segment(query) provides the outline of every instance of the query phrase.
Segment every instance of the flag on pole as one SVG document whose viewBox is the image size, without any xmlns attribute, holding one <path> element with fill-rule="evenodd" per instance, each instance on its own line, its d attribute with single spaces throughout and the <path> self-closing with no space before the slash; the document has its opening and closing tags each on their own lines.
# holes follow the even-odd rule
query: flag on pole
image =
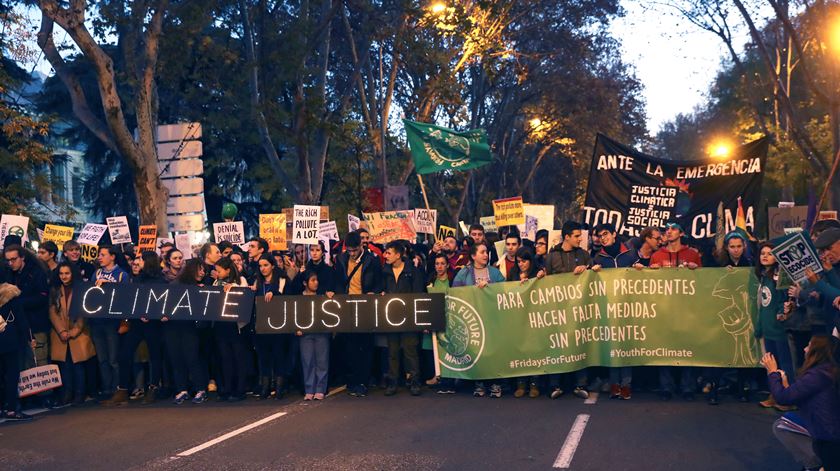
<svg viewBox="0 0 840 471">
<path fill-rule="evenodd" d="M 428 174 L 448 169 L 459 170 L 466 170 L 476 168 L 491 162 L 492 158 L 486 136 L 485 131 L 481 129 L 470 130 L 463 132 L 457 132 L 450 129 L 430 124 L 403 120 L 409 145 L 416 169 L 418 174 Z"/>
</svg>

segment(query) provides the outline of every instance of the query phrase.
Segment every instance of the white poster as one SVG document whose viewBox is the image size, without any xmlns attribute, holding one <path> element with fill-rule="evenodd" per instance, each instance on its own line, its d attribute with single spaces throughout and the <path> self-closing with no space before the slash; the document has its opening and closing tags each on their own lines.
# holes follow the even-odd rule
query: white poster
<svg viewBox="0 0 840 471">
<path fill-rule="evenodd" d="M 227 241 L 235 245 L 239 245 L 245 243 L 244 225 L 242 221 L 232 221 L 234 222 L 213 223 L 214 235 L 214 239 L 217 244 L 223 241 Z"/>
<path fill-rule="evenodd" d="M 106 224 L 87 223 L 77 237 L 77 242 L 81 244 L 93 245 L 97 245 L 107 229 L 109 228 Z"/>
<path fill-rule="evenodd" d="M 490 232 L 499 232 L 495 220 L 495 216 L 491 215 L 492 216 L 488 216 L 480 217 L 480 223 L 484 229 L 485 233 Z"/>
<path fill-rule="evenodd" d="M 28 240 L 27 230 L 29 221 L 29 217 L 23 216 L 11 215 L 3 214 L 0 218 L 0 248 L 2 248 L 7 235 L 15 235 L 20 236 L 23 244 Z"/>
<path fill-rule="evenodd" d="M 433 209 L 414 209 L 414 225 L 416 233 L 434 234 L 436 233 L 437 223 L 437 210 Z"/>
<path fill-rule="evenodd" d="M 116 217 L 110 217 L 106 218 L 107 225 L 111 240 L 111 243 L 115 245 L 127 243 L 132 243 L 132 240 L 126 216 L 118 216 Z"/>
<path fill-rule="evenodd" d="M 335 240 L 339 240 L 337 225 L 335 221 L 329 221 L 327 222 L 321 222 L 319 226 L 317 238 L 326 241 Z"/>
<path fill-rule="evenodd" d="M 293 229 L 292 242 L 296 244 L 300 243 L 305 244 L 316 244 L 319 228 L 320 206 L 294 205 L 293 212 Z"/>
<path fill-rule="evenodd" d="M 360 218 L 357 217 L 351 214 L 347 214 L 348 222 L 348 231 L 351 232 L 358 230 L 359 227 L 361 222 Z"/>
<path fill-rule="evenodd" d="M 174 238 L 174 242 L 177 249 L 182 252 L 185 260 L 193 258 L 191 243 L 192 235 L 188 232 L 186 233 L 176 234 Z"/>
</svg>

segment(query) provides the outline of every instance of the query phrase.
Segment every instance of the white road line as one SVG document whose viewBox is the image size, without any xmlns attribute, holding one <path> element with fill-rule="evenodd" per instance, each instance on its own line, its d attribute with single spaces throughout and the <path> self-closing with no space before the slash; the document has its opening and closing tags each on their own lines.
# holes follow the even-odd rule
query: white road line
<svg viewBox="0 0 840 471">
<path fill-rule="evenodd" d="M 192 455 L 215 445 L 243 433 L 260 426 L 287 414 L 287 412 L 279 412 L 242 427 L 238 429 L 234 430 L 202 444 L 177 454 L 174 458 L 185 457 Z"/>
<path fill-rule="evenodd" d="M 590 417 L 590 414 L 578 414 L 564 443 L 554 462 L 553 468 L 558 468 L 567 469 L 570 465 Z"/>
<path fill-rule="evenodd" d="M 584 404 L 596 404 L 600 393 L 596 392 L 591 392 L 590 391 L 589 396 L 586 400 L 585 398 Z"/>
</svg>

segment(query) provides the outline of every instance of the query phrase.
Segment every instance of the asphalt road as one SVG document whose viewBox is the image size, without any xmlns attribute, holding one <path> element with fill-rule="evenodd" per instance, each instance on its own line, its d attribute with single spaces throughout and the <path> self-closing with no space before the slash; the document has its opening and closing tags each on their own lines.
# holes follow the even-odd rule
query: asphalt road
<svg viewBox="0 0 840 471">
<path fill-rule="evenodd" d="M 299 395 L 279 401 L 250 400 L 238 404 L 215 403 L 174 405 L 162 402 L 151 406 L 132 405 L 107 409 L 93 404 L 40 413 L 33 422 L 0 424 L 0 469 L 64 469 L 106 470 L 123 469 L 198 470 L 317 469 L 321 470 L 368 469 L 432 469 L 463 470 L 482 469 L 551 470 L 577 419 L 580 440 L 567 469 L 576 470 L 797 470 L 798 466 L 773 438 L 770 427 L 777 414 L 752 404 L 739 404 L 728 398 L 719 406 L 711 407 L 700 401 L 690 403 L 679 400 L 661 402 L 654 394 L 636 394 L 630 402 L 600 399 L 591 405 L 569 395 L 553 401 L 546 398 L 472 398 L 468 393 L 443 397 L 426 390 L 421 397 L 412 397 L 404 390 L 390 398 L 376 392 L 366 398 L 352 398 L 340 392 L 320 403 L 303 402 Z M 222 441 L 207 443 L 247 426 L 254 427 Z"/>
</svg>

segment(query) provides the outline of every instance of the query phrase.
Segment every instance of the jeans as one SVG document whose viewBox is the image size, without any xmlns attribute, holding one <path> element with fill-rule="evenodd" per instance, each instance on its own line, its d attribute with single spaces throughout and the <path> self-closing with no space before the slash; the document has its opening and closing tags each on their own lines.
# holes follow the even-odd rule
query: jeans
<svg viewBox="0 0 840 471">
<path fill-rule="evenodd" d="M 330 334 L 304 334 L 300 339 L 299 343 L 301 360 L 304 379 L 304 390 L 306 394 L 326 393 L 327 389 L 328 370 L 329 364 Z"/>
<path fill-rule="evenodd" d="M 773 354 L 777 362 L 778 368 L 785 372 L 790 382 L 794 382 L 795 371 L 793 365 L 793 361 L 789 344 L 787 338 L 779 340 L 775 340 L 764 338 L 764 342 L 766 351 Z"/>
<path fill-rule="evenodd" d="M 812 446 L 812 441 L 811 437 L 788 431 L 780 428 L 782 419 L 777 419 L 774 423 L 772 429 L 773 433 L 778 440 L 793 457 L 795 461 L 805 468 L 820 468 L 821 462 L 817 456 Z"/>
<path fill-rule="evenodd" d="M 128 389 L 133 369 L 135 353 L 141 342 L 145 339 L 149 352 L 150 384 L 156 387 L 160 385 L 162 370 L 162 327 L 159 321 L 150 321 L 146 323 L 139 320 L 131 320 L 129 332 L 124 335 L 120 346 L 119 357 L 119 389 Z M 142 387 L 142 383 L 135 386 Z"/>
<path fill-rule="evenodd" d="M 349 386 L 365 385 L 370 378 L 373 359 L 374 338 L 373 334 L 365 333 L 357 334 L 345 334 L 345 356 L 348 368 L 347 382 Z"/>
<path fill-rule="evenodd" d="M 86 366 L 84 362 L 78 363 L 74 363 L 69 345 L 68 344 L 65 362 L 59 362 L 59 367 L 62 378 L 65 399 L 77 399 L 85 397 L 85 370 Z"/>
<path fill-rule="evenodd" d="M 665 392 L 670 393 L 674 393 L 675 389 L 675 384 L 673 374 L 674 372 L 678 372 L 680 376 L 679 384 L 681 392 L 684 394 L 693 393 L 695 388 L 693 367 L 682 367 L 660 366 L 659 369 L 659 376 L 660 388 Z"/>
<path fill-rule="evenodd" d="M 402 355 L 405 371 L 410 378 L 415 381 L 419 379 L 419 358 L 418 347 L 420 337 L 418 333 L 408 333 L 387 334 L 388 348 L 388 376 L 390 380 L 395 382 L 399 380 L 400 362 L 399 352 L 402 348 Z"/>
<path fill-rule="evenodd" d="M 206 364 L 199 355 L 199 333 L 193 321 L 169 321 L 163 328 L 164 336 L 166 340 L 167 351 L 172 367 L 176 393 L 182 391 L 187 391 L 191 382 L 195 391 L 204 391 L 209 381 Z"/>
<path fill-rule="evenodd" d="M 632 367 L 609 367 L 610 383 L 613 384 L 620 384 L 621 387 L 627 387 L 631 386 L 632 378 Z"/>
<path fill-rule="evenodd" d="M 100 389 L 102 393 L 111 394 L 116 391 L 117 385 L 119 378 L 119 335 L 118 333 L 119 321 L 97 319 L 96 322 L 90 322 L 90 330 L 91 336 L 97 355 L 99 366 L 101 380 Z"/>
</svg>

